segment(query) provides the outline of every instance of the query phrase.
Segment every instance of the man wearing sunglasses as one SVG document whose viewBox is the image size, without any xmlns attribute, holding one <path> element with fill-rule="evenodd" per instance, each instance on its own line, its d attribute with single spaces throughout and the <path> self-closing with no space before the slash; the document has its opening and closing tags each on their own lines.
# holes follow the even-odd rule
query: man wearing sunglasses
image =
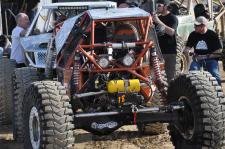
<svg viewBox="0 0 225 149">
<path fill-rule="evenodd" d="M 156 30 L 158 37 L 159 45 L 163 55 L 165 62 L 165 71 L 167 76 L 167 80 L 168 82 L 172 79 L 173 79 L 175 74 L 176 68 L 176 54 L 177 56 L 176 47 L 176 39 L 175 37 L 176 31 L 178 24 L 178 20 L 176 16 L 170 12 L 168 7 L 170 3 L 170 0 L 157 0 L 156 7 L 156 9 L 157 11 L 155 15 L 153 15 L 153 20 L 156 26 Z"/>
<path fill-rule="evenodd" d="M 189 35 L 185 50 L 186 52 L 191 50 L 191 48 L 194 48 L 194 51 L 193 62 L 191 63 L 190 70 L 198 70 L 202 67 L 208 71 L 215 77 L 219 84 L 221 84 L 221 80 L 219 70 L 218 61 L 218 57 L 220 57 L 222 47 L 219 39 L 217 34 L 213 31 L 207 28 L 207 26 L 208 20 L 203 16 L 201 16 L 196 19 L 194 26 L 195 30 Z"/>
</svg>

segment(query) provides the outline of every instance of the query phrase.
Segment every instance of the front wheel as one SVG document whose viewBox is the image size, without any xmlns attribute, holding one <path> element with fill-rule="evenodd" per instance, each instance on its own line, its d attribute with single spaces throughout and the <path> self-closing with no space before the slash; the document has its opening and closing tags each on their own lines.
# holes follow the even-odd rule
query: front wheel
<svg viewBox="0 0 225 149">
<path fill-rule="evenodd" d="M 69 98 L 66 94 L 66 90 L 59 82 L 51 81 L 39 81 L 41 82 L 36 82 L 31 85 L 27 90 L 24 97 L 23 104 L 24 109 L 23 118 L 25 127 L 25 131 L 24 148 L 35 149 L 39 149 L 43 148 L 50 149 L 56 149 L 67 148 L 65 149 L 73 148 L 74 142 L 74 138 L 73 131 L 74 127 L 73 122 L 73 114 L 71 106 L 69 102 Z"/>
<path fill-rule="evenodd" d="M 185 109 L 178 112 L 178 120 L 174 123 L 170 123 L 168 127 L 171 136 L 171 140 L 173 143 L 176 149 L 190 149 L 188 148 L 197 149 L 205 148 L 220 149 L 224 149 L 225 127 L 224 106 L 222 102 L 223 101 L 222 96 L 218 96 L 216 87 L 213 83 L 212 85 L 211 76 L 202 72 L 195 71 L 190 73 L 186 75 L 181 75 L 174 79 L 170 84 L 168 90 L 168 95 L 167 99 L 168 103 L 179 101 L 183 103 Z"/>
</svg>

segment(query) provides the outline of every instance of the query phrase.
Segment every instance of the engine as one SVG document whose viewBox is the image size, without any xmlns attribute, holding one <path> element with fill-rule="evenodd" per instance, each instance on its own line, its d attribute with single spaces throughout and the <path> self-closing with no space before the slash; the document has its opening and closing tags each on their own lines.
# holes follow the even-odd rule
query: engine
<svg viewBox="0 0 225 149">
<path fill-rule="evenodd" d="M 93 92 L 93 91 L 97 92 L 103 90 L 107 90 L 108 93 L 90 97 L 85 99 L 86 103 L 85 104 L 87 112 L 99 112 L 112 111 L 118 109 L 118 108 L 129 107 L 132 105 L 137 105 L 137 106 L 141 105 L 145 103 L 144 99 L 142 95 L 140 95 L 140 81 L 137 79 L 124 79 L 129 77 L 127 76 L 129 75 L 122 74 L 124 75 L 118 74 L 96 74 L 91 80 L 88 84 L 87 89 L 88 92 Z M 113 77 L 115 79 L 110 79 Z"/>
</svg>

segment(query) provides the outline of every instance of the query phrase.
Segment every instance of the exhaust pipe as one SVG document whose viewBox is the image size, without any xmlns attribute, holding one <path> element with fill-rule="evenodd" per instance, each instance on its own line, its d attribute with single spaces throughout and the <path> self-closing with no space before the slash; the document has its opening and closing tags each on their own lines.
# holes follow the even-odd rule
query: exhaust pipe
<svg viewBox="0 0 225 149">
<path fill-rule="evenodd" d="M 96 92 L 90 92 L 86 93 L 76 94 L 73 95 L 73 99 L 77 99 L 86 97 L 99 95 L 104 94 L 109 92 L 103 90 L 102 91 Z"/>
</svg>

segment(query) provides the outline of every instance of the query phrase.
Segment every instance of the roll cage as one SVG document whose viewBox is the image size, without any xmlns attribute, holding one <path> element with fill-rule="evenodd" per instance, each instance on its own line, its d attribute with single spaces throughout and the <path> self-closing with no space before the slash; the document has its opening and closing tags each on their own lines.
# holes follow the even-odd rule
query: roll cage
<svg viewBox="0 0 225 149">
<path fill-rule="evenodd" d="M 84 89 L 88 81 L 90 81 L 95 73 L 127 72 L 131 74 L 136 78 L 148 83 L 150 82 L 149 78 L 149 74 L 146 73 L 146 65 L 142 65 L 143 58 L 147 55 L 148 51 L 153 47 L 153 43 L 151 39 L 148 38 L 150 27 L 151 29 L 152 21 L 150 14 L 138 8 L 123 8 L 121 9 L 114 9 L 90 10 L 86 11 L 83 15 L 76 19 L 75 23 L 73 28 L 74 32 L 71 32 L 61 49 L 57 49 L 57 70 L 62 73 L 62 77 L 64 75 L 63 84 L 68 84 L 70 80 L 72 73 L 72 68 L 80 61 L 76 61 L 76 57 L 78 57 L 81 55 L 85 57 L 85 61 L 81 64 L 80 62 L 79 73 L 80 78 L 78 88 L 78 92 L 82 92 Z M 96 41 L 96 31 L 99 26 L 104 26 L 110 25 L 115 27 L 116 25 L 128 22 L 137 28 L 139 34 L 139 38 L 128 42 L 124 41 L 126 40 L 115 41 L 111 38 L 101 43 Z M 99 56 L 96 51 L 98 50 L 103 51 L 108 48 L 116 49 L 131 48 L 135 48 L 140 47 L 139 53 L 135 55 L 135 60 L 133 64 L 129 67 L 124 66 L 115 59 L 111 59 L 110 62 L 112 66 L 108 68 L 103 68 L 96 62 Z M 86 79 L 84 79 L 84 74 L 89 73 L 89 77 Z M 100 16 L 95 14 L 99 11 L 99 14 L 105 14 Z M 116 32 L 112 31 L 113 35 Z M 148 67 L 149 70 L 149 64 Z"/>
</svg>

